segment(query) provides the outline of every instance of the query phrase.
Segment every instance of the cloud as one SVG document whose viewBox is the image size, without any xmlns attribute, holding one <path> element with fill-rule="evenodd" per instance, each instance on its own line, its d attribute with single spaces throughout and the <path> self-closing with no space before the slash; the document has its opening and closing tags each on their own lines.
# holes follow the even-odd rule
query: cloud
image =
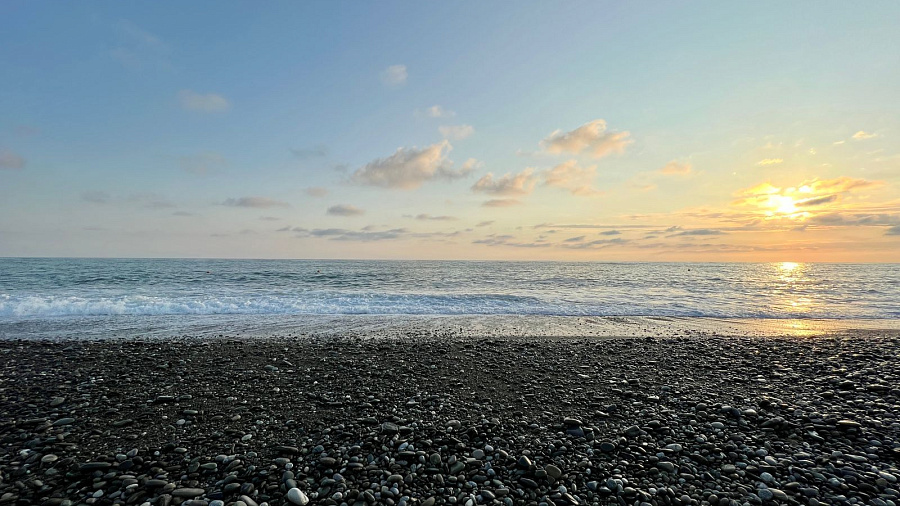
<svg viewBox="0 0 900 506">
<path fill-rule="evenodd" d="M 874 138 L 879 137 L 879 134 L 866 132 L 861 130 L 853 134 L 852 138 L 856 140 L 861 140 L 870 139 Z"/>
<path fill-rule="evenodd" d="M 401 64 L 389 66 L 381 72 L 380 77 L 383 84 L 389 87 L 400 87 L 406 83 L 408 75 L 406 66 Z"/>
<path fill-rule="evenodd" d="M 397 228 L 381 231 L 364 230 L 359 231 L 337 228 L 329 228 L 327 229 L 315 229 L 307 231 L 304 228 L 303 233 L 297 237 L 310 237 L 321 238 L 336 241 L 355 241 L 368 242 L 401 239 L 409 236 L 409 231 L 404 228 Z"/>
<path fill-rule="evenodd" d="M 521 201 L 514 199 L 492 199 L 484 202 L 482 205 L 484 207 L 509 207 L 521 205 Z"/>
<path fill-rule="evenodd" d="M 568 238 L 563 241 L 563 242 L 568 243 L 582 242 L 587 237 L 583 235 L 581 236 L 577 236 Z"/>
<path fill-rule="evenodd" d="M 456 113 L 453 111 L 445 109 L 439 105 L 435 105 L 426 109 L 424 113 L 427 116 L 433 118 L 447 118 L 456 116 Z"/>
<path fill-rule="evenodd" d="M 223 205 L 231 207 L 256 208 L 290 207 L 288 203 L 264 197 L 256 196 L 249 196 L 251 197 L 230 198 L 221 203 Z"/>
<path fill-rule="evenodd" d="M 608 230 L 598 233 L 601 235 L 608 236 L 619 235 L 622 233 L 618 230 L 612 229 L 614 230 Z"/>
<path fill-rule="evenodd" d="M 419 214 L 415 216 L 415 220 L 430 221 L 456 221 L 457 219 L 456 217 L 450 216 L 445 215 L 435 216 L 428 214 Z"/>
<path fill-rule="evenodd" d="M 89 190 L 91 191 L 86 191 L 81 194 L 81 197 L 84 201 L 97 204 L 105 204 L 109 203 L 111 199 L 110 195 L 106 192 L 97 190 Z"/>
<path fill-rule="evenodd" d="M 227 160 L 221 154 L 213 152 L 204 152 L 180 157 L 178 161 L 181 168 L 188 172 L 196 174 L 205 174 L 219 170 L 227 165 Z"/>
<path fill-rule="evenodd" d="M 765 182 L 749 188 L 741 190 L 736 195 L 743 196 L 747 196 L 770 195 L 779 193 L 782 189 L 772 185 L 771 183 Z"/>
<path fill-rule="evenodd" d="M 482 221 L 477 224 L 476 223 L 476 227 L 482 227 L 491 225 L 496 221 L 492 220 L 485 220 L 487 221 Z"/>
<path fill-rule="evenodd" d="M 261 216 L 259 219 L 259 220 L 264 221 L 278 221 L 282 218 L 270 216 Z"/>
<path fill-rule="evenodd" d="M 551 186 L 567 189 L 574 195 L 583 196 L 588 196 L 600 194 L 601 192 L 592 186 L 596 171 L 596 166 L 584 167 L 579 167 L 576 160 L 569 160 L 558 165 L 544 173 L 544 185 Z"/>
<path fill-rule="evenodd" d="M 900 236 L 900 225 L 896 225 L 891 227 L 886 230 L 885 235 L 890 236 Z"/>
<path fill-rule="evenodd" d="M 805 181 L 795 187 L 777 187 L 767 182 L 737 192 L 737 199 L 731 205 L 756 207 L 764 211 L 766 216 L 770 218 L 788 217 L 795 218 L 809 218 L 809 211 L 800 209 L 833 203 L 838 200 L 840 194 L 881 187 L 884 182 L 848 177 L 839 177 L 825 180 L 815 179 Z"/>
<path fill-rule="evenodd" d="M 20 169 L 24 168 L 27 162 L 23 157 L 10 150 L 4 149 L 0 149 L 0 169 Z"/>
<path fill-rule="evenodd" d="M 677 232 L 670 235 L 667 237 L 686 236 L 712 236 L 723 235 L 726 233 L 722 231 L 714 229 L 690 229 L 688 230 L 681 230 Z M 668 232 L 673 230 L 673 228 L 678 231 L 681 227 L 671 227 L 665 231 Z"/>
<path fill-rule="evenodd" d="M 802 183 L 801 187 L 808 185 L 815 191 L 824 192 L 845 192 L 864 189 L 870 189 L 883 186 L 885 182 L 847 177 L 839 177 L 834 179 L 822 180 L 814 180 Z"/>
<path fill-rule="evenodd" d="M 636 182 L 631 182 L 630 185 L 633 188 L 639 191 L 646 192 L 654 190 L 658 188 L 657 184 L 649 183 L 644 184 Z"/>
<path fill-rule="evenodd" d="M 452 180 L 464 177 L 473 171 L 478 164 L 476 160 L 470 159 L 458 170 L 452 170 L 453 162 L 448 159 L 448 155 L 453 146 L 445 140 L 439 143 L 420 149 L 416 147 L 408 148 L 398 148 L 395 153 L 385 158 L 376 159 L 357 170 L 350 176 L 350 181 L 358 184 L 406 190 L 416 189 L 426 182 L 442 179 L 447 180 Z"/>
<path fill-rule="evenodd" d="M 189 110 L 207 113 L 223 112 L 229 110 L 231 106 L 230 102 L 223 96 L 215 93 L 201 94 L 187 89 L 179 91 L 178 95 L 182 108 Z"/>
<path fill-rule="evenodd" d="M 565 242 L 560 246 L 571 249 L 602 249 L 629 243 L 629 240 L 618 238 L 613 239 L 602 239 L 586 242 Z"/>
<path fill-rule="evenodd" d="M 307 148 L 291 149 L 292 154 L 297 158 L 303 160 L 313 158 L 324 157 L 328 155 L 328 147 L 322 144 L 321 144 Z"/>
<path fill-rule="evenodd" d="M 496 195 L 510 196 L 515 195 L 526 195 L 532 192 L 537 180 L 533 173 L 533 169 L 526 169 L 518 174 L 507 173 L 501 177 L 495 178 L 491 172 L 481 178 L 471 187 L 472 191 Z"/>
<path fill-rule="evenodd" d="M 585 153 L 595 158 L 601 158 L 613 153 L 623 153 L 627 145 L 633 142 L 630 138 L 630 133 L 626 131 L 620 132 L 607 131 L 607 126 L 605 120 L 597 119 L 568 132 L 557 130 L 540 142 L 547 152 L 555 154 L 568 153 L 576 154 Z"/>
<path fill-rule="evenodd" d="M 825 204 L 834 202 L 838 200 L 838 194 L 834 194 L 820 197 L 811 198 L 803 200 L 797 201 L 793 204 L 799 207 L 806 207 L 817 206 Z"/>
<path fill-rule="evenodd" d="M 481 239 L 472 241 L 473 244 L 479 244 L 489 246 L 505 246 L 521 248 L 542 248 L 549 247 L 550 243 L 534 242 L 517 242 L 512 240 L 516 238 L 511 235 L 497 235 L 493 234 Z"/>
<path fill-rule="evenodd" d="M 329 191 L 325 188 L 321 187 L 309 187 L 304 190 L 305 194 L 311 197 L 319 198 L 327 195 Z"/>
<path fill-rule="evenodd" d="M 689 175 L 692 171 L 692 164 L 688 162 L 681 162 L 674 160 L 668 163 L 662 168 L 658 171 L 664 175 L 673 175 L 684 176 Z"/>
<path fill-rule="evenodd" d="M 777 165 L 783 163 L 784 160 L 780 158 L 767 158 L 761 160 L 757 162 L 756 166 L 766 166 Z"/>
<path fill-rule="evenodd" d="M 809 223 L 818 225 L 829 226 L 891 226 L 900 225 L 900 214 L 884 213 L 854 212 L 831 212 L 814 216 L 809 219 Z"/>
<path fill-rule="evenodd" d="M 461 125 L 456 125 L 440 126 L 439 131 L 444 138 L 452 140 L 461 140 L 470 137 L 474 132 L 474 128 L 470 125 L 463 124 Z"/>
<path fill-rule="evenodd" d="M 365 211 L 361 209 L 351 205 L 335 205 L 327 208 L 326 214 L 334 216 L 358 216 L 364 214 Z"/>
<path fill-rule="evenodd" d="M 109 52 L 110 57 L 129 69 L 136 70 L 147 68 L 171 68 L 169 60 L 171 47 L 159 37 L 127 20 L 120 20 L 113 27 L 119 38 L 119 44 Z"/>
</svg>

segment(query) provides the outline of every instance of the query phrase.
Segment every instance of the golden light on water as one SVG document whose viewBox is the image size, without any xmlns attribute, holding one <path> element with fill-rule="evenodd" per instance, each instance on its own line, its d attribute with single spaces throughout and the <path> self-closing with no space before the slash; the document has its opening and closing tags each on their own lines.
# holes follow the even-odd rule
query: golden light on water
<svg viewBox="0 0 900 506">
<path fill-rule="evenodd" d="M 804 295 L 804 282 L 807 278 L 806 273 L 809 264 L 786 261 L 773 264 L 774 269 L 771 290 L 771 303 L 773 307 L 782 310 L 789 306 L 791 312 L 798 312 L 807 313 L 815 308 L 817 304 L 814 299 Z"/>
<path fill-rule="evenodd" d="M 794 262 L 781 262 L 778 266 L 781 270 L 783 272 L 791 272 L 798 268 L 801 264 Z"/>
</svg>

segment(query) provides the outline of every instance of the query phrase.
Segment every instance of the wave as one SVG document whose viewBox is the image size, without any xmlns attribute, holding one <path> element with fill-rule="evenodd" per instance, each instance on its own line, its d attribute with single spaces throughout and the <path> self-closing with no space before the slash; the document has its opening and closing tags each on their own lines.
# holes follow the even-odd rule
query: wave
<svg viewBox="0 0 900 506">
<path fill-rule="evenodd" d="M 511 314 L 522 310 L 540 315 L 542 304 L 537 298 L 497 294 L 479 295 L 434 295 L 372 294 L 323 294 L 301 297 L 279 296 L 255 296 L 164 297 L 156 296 L 126 295 L 113 297 L 55 296 L 32 296 L 16 297 L 0 294 L 0 317 L 110 316 L 115 315 L 203 315 L 226 314 Z"/>
<path fill-rule="evenodd" d="M 671 300 L 666 304 L 635 304 L 633 300 L 603 301 L 584 301 L 567 298 L 546 301 L 536 297 L 501 294 L 459 294 L 443 295 L 423 294 L 333 293 L 307 293 L 300 295 L 266 295 L 168 296 L 122 295 L 113 296 L 53 295 L 14 296 L 0 293 L 0 319 L 113 316 L 216 315 L 533 315 L 556 316 L 660 316 L 675 317 L 837 319 L 872 318 L 897 318 L 899 313 L 891 307 L 879 311 L 848 311 L 838 314 L 825 308 L 801 311 L 783 306 L 758 306 L 721 303 L 687 304 L 683 301 Z"/>
</svg>

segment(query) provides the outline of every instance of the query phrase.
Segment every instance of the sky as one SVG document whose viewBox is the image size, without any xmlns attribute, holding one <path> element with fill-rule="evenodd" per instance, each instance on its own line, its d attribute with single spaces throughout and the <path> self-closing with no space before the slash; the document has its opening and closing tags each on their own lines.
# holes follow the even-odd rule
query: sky
<svg viewBox="0 0 900 506">
<path fill-rule="evenodd" d="M 32 2 L 9 0 L 0 3 L 0 256 L 435 259 L 618 261 L 738 261 L 897 262 L 900 252 L 900 2 L 878 2 L 473 2 Z"/>
</svg>

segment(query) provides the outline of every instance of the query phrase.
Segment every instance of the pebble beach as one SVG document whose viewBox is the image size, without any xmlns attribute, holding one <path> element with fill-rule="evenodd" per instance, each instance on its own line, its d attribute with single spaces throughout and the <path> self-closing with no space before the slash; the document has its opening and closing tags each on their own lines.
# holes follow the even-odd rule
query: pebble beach
<svg viewBox="0 0 900 506">
<path fill-rule="evenodd" d="M 885 506 L 900 503 L 900 359 L 900 332 L 859 330 L 804 337 L 720 337 L 707 335 L 615 338 L 406 335 L 393 339 L 284 337 L 261 339 L 0 340 L 0 504 L 5 505 L 331 505 L 628 505 L 867 504 Z"/>
</svg>

